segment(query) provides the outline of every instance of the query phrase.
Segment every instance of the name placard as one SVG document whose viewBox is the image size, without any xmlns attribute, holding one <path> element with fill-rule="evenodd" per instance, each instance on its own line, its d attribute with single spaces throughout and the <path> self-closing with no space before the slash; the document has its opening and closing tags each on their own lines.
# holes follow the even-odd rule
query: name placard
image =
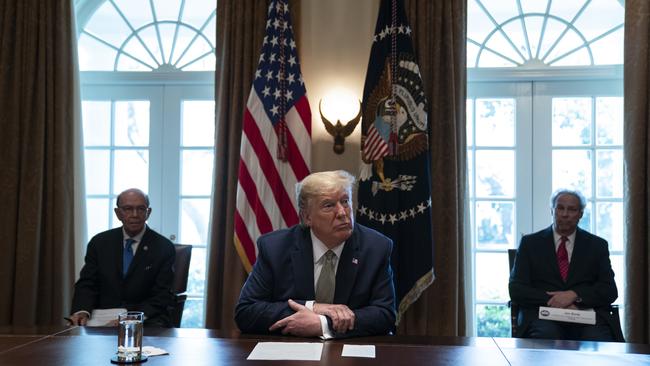
<svg viewBox="0 0 650 366">
<path fill-rule="evenodd" d="M 596 322 L 596 312 L 592 309 L 579 310 L 571 309 L 545 307 L 539 306 L 539 319 L 559 321 L 594 325 Z"/>
</svg>

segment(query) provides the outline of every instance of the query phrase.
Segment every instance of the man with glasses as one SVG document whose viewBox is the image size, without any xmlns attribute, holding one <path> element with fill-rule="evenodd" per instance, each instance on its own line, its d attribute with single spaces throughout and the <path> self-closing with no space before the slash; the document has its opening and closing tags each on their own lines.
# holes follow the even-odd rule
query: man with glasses
<svg viewBox="0 0 650 366">
<path fill-rule="evenodd" d="M 519 305 L 517 337 L 556 339 L 608 341 L 621 340 L 619 320 L 610 312 L 610 306 L 618 296 L 610 261 L 607 241 L 578 227 L 578 222 L 582 217 L 587 202 L 580 192 L 569 190 L 559 190 L 551 196 L 551 212 L 554 223 L 549 227 L 536 233 L 523 236 L 517 252 L 513 269 L 510 277 L 509 288 L 512 301 Z M 569 309 L 594 309 L 596 313 L 596 325 L 557 321 L 539 318 L 539 306 Z"/>
<path fill-rule="evenodd" d="M 146 319 L 144 324 L 162 326 L 170 326 L 169 312 L 174 300 L 172 288 L 175 249 L 170 241 L 147 226 L 146 222 L 151 212 L 148 196 L 140 190 L 133 188 L 120 193 L 117 198 L 117 206 L 114 211 L 117 217 L 123 223 L 122 227 L 109 230 L 95 235 L 88 244 L 84 265 L 76 282 L 69 321 L 72 325 L 86 325 L 90 318 L 92 311 L 98 309 L 124 308 L 130 311 L 143 311 Z"/>
</svg>

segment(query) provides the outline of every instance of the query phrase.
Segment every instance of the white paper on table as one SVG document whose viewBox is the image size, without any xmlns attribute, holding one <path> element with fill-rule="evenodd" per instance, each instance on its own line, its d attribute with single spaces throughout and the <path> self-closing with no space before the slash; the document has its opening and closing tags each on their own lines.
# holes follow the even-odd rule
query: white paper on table
<svg viewBox="0 0 650 366">
<path fill-rule="evenodd" d="M 288 360 L 311 361 L 320 361 L 323 347 L 323 343 L 291 342 L 258 342 L 247 358 L 249 360 Z"/>
<path fill-rule="evenodd" d="M 375 358 L 375 345 L 352 345 L 344 344 L 341 357 L 358 357 L 371 358 Z"/>
<path fill-rule="evenodd" d="M 155 356 L 166 355 L 170 354 L 165 350 L 160 348 L 158 348 L 151 346 L 143 346 L 142 349 L 142 353 L 147 356 L 150 357 Z"/>
<path fill-rule="evenodd" d="M 543 319 L 550 320 L 568 322 L 594 325 L 596 322 L 596 315 L 593 309 L 578 310 L 574 309 L 555 308 L 539 306 L 539 319 Z"/>
<path fill-rule="evenodd" d="M 98 327 L 105 326 L 112 321 L 117 321 L 118 315 L 128 310 L 124 308 L 111 308 L 109 309 L 97 309 L 93 310 L 91 316 L 86 325 L 92 327 Z"/>
</svg>

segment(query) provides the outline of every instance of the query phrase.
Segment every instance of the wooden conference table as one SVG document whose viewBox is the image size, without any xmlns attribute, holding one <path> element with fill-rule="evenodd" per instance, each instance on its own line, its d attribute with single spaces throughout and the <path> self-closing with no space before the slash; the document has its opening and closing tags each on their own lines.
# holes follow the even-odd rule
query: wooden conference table
<svg viewBox="0 0 650 366">
<path fill-rule="evenodd" d="M 167 365 L 344 365 L 447 365 L 562 366 L 576 365 L 589 366 L 650 365 L 650 345 L 601 342 L 580 342 L 471 337 L 422 337 L 412 336 L 372 337 L 330 341 L 325 341 L 320 362 L 308 361 L 247 361 L 247 357 L 259 341 L 313 342 L 318 340 L 287 337 L 264 337 L 222 333 L 218 331 L 202 329 L 155 329 L 145 328 L 144 345 L 165 349 L 170 355 L 150 357 L 144 365 L 158 366 Z M 115 352 L 117 340 L 116 328 L 54 327 L 30 328 L 0 327 L 0 365 L 110 365 L 110 358 Z M 373 344 L 376 348 L 376 358 L 361 358 L 341 357 L 343 344 Z"/>
</svg>

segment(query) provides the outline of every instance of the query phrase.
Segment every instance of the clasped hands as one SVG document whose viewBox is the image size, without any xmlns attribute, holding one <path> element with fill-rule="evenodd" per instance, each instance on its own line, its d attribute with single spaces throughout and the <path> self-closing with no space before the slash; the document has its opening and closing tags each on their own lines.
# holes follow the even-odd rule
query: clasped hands
<svg viewBox="0 0 650 366">
<path fill-rule="evenodd" d="M 355 315 L 346 305 L 340 304 L 328 304 L 314 303 L 313 307 L 313 311 L 302 305 L 290 299 L 287 304 L 295 313 L 276 322 L 268 329 L 271 331 L 282 329 L 282 334 L 306 337 L 318 336 L 322 335 L 322 329 L 319 315 L 324 315 L 329 317 L 332 321 L 333 330 L 338 333 L 344 333 L 350 330 L 354 329 Z"/>
<path fill-rule="evenodd" d="M 573 290 L 566 291 L 547 291 L 546 293 L 552 297 L 547 301 L 547 305 L 550 307 L 558 308 L 577 309 L 577 307 L 574 303 L 578 296 Z"/>
</svg>

